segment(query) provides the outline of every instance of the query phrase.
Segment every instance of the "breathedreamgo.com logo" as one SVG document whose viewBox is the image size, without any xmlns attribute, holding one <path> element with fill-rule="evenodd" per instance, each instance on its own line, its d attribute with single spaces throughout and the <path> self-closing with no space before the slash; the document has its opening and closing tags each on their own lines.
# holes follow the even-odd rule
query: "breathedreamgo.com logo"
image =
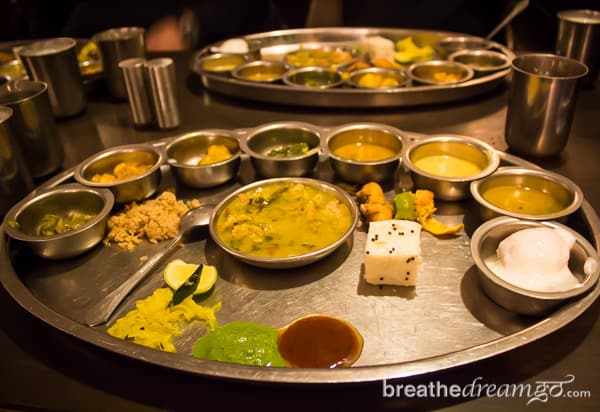
<svg viewBox="0 0 600 412">
<path fill-rule="evenodd" d="M 441 398 L 445 397 L 460 398 L 494 397 L 503 398 L 523 398 L 527 405 L 537 402 L 546 404 L 550 399 L 559 397 L 572 398 L 591 398 L 591 391 L 570 389 L 569 387 L 575 380 L 575 376 L 570 374 L 561 380 L 537 381 L 533 383 L 505 384 L 485 383 L 482 377 L 477 377 L 470 383 L 464 385 L 454 384 L 449 385 L 438 381 L 431 381 L 426 384 L 393 384 L 383 380 L 383 398 Z"/>
</svg>

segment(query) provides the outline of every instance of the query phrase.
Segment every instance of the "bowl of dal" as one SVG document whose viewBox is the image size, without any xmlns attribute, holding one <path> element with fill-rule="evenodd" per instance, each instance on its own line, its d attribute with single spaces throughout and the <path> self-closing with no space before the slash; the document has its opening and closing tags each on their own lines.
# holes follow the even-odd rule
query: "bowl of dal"
<svg viewBox="0 0 600 412">
<path fill-rule="evenodd" d="M 474 75 L 474 71 L 470 66 L 455 61 L 439 60 L 431 60 L 412 64 L 407 70 L 408 76 L 412 79 L 414 83 L 418 83 L 426 85 L 442 85 L 447 86 L 461 83 L 472 79 Z"/>
<path fill-rule="evenodd" d="M 208 188 L 220 185 L 230 180 L 236 176 L 241 162 L 241 152 L 237 138 L 229 131 L 217 129 L 210 129 L 185 134 L 174 138 L 168 142 L 165 149 L 167 162 L 176 178 L 186 186 L 194 188 Z"/>
<path fill-rule="evenodd" d="M 514 166 L 501 167 L 494 173 L 483 179 L 475 181 L 470 184 L 470 192 L 479 206 L 480 215 L 482 219 L 486 220 L 502 215 L 531 220 L 562 220 L 579 209 L 583 203 L 584 197 L 582 191 L 574 182 L 559 174 L 545 170 Z"/>
<path fill-rule="evenodd" d="M 468 65 L 474 70 L 475 74 L 479 76 L 506 69 L 510 67 L 511 60 L 507 55 L 493 50 L 474 50 L 469 49 L 465 50 L 461 50 L 453 53 L 447 58 L 451 61 L 456 61 Z"/>
<path fill-rule="evenodd" d="M 250 265 L 271 269 L 293 268 L 308 265 L 326 257 L 335 251 L 351 237 L 358 221 L 358 209 L 350 195 L 335 185 L 320 180 L 305 178 L 276 178 L 254 182 L 233 192 L 216 206 L 210 220 L 209 229 L 211 237 L 219 247 L 232 256 Z"/>
<path fill-rule="evenodd" d="M 381 182 L 393 178 L 401 162 L 402 152 L 404 142 L 401 131 L 390 126 L 376 123 L 354 123 L 341 126 L 332 130 L 325 138 L 324 151 L 328 154 L 331 165 L 335 173 L 344 180 L 351 183 L 361 184 L 371 181 Z"/>
<path fill-rule="evenodd" d="M 413 141 L 407 148 L 403 155 L 403 162 L 405 166 L 411 173 L 416 188 L 431 190 L 438 199 L 449 201 L 463 200 L 469 196 L 470 185 L 472 181 L 486 177 L 492 173 L 498 168 L 500 161 L 499 155 L 491 146 L 477 139 L 469 137 L 456 135 L 431 135 L 431 136 Z"/>
<path fill-rule="evenodd" d="M 232 71 L 232 77 L 238 80 L 263 83 L 273 83 L 279 81 L 281 81 L 284 75 L 288 71 L 289 66 L 282 62 L 276 61 L 254 61 L 240 65 Z"/>
</svg>

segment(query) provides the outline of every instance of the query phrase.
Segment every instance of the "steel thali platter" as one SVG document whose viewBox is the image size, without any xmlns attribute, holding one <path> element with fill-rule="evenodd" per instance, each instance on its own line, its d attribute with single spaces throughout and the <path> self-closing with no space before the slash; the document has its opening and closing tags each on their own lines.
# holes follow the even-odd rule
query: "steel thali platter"
<svg viewBox="0 0 600 412">
<path fill-rule="evenodd" d="M 386 287 L 381 288 L 364 283 L 361 270 L 366 234 L 364 228 L 359 227 L 350 241 L 324 260 L 306 267 L 280 272 L 251 267 L 235 260 L 217 247 L 206 231 L 200 233 L 171 257 L 190 261 L 204 260 L 218 267 L 220 277 L 211 299 L 222 302 L 222 308 L 217 314 L 219 325 L 234 320 L 248 320 L 275 327 L 280 327 L 299 317 L 314 313 L 324 313 L 344 319 L 354 325 L 365 338 L 363 353 L 355 365 L 349 368 L 322 369 L 266 368 L 223 363 L 193 358 L 189 353 L 193 342 L 204 332 L 201 327 L 184 333 L 176 342 L 178 353 L 166 353 L 117 339 L 107 334 L 105 326 L 90 328 L 83 323 L 85 310 L 128 277 L 140 264 L 140 258 L 156 252 L 162 245 L 142 244 L 133 251 L 123 251 L 114 246 L 99 246 L 81 257 L 55 262 L 34 258 L 19 245 L 9 240 L 3 232 L 0 238 L 0 280 L 11 296 L 23 307 L 44 322 L 61 331 L 106 350 L 148 363 L 198 375 L 261 382 L 313 383 L 354 383 L 416 376 L 479 361 L 514 349 L 541 338 L 573 321 L 593 303 L 600 293 L 600 284 L 580 299 L 569 302 L 544 318 L 522 317 L 502 309 L 487 298 L 477 283 L 473 261 L 468 250 L 470 229 L 451 239 L 438 239 L 427 234 L 422 237 L 424 269 L 416 288 Z M 244 157 L 238 179 L 213 189 L 193 190 L 179 187 L 165 165 L 161 187 L 176 187 L 178 198 L 198 197 L 202 202 L 215 203 L 236 189 L 257 179 L 249 159 Z M 585 201 L 583 207 L 568 223 L 587 237 L 598 251 L 600 241 L 600 222 L 592 207 Z M 131 294 L 111 319 L 116 319 L 131 309 L 136 301 L 146 297 L 163 284 L 161 266 Z M 440 217 L 448 223 L 464 220 L 466 227 L 476 226 L 478 222 L 469 222 L 469 203 L 439 203 Z M 312 177 L 335 182 L 327 159 L 321 159 Z M 70 170 L 45 182 L 44 186 L 54 186 L 71 181 L 74 171 Z M 534 166 L 516 157 L 501 153 L 504 164 Z M 250 132 L 247 128 L 233 131 L 240 138 Z M 409 138 L 420 138 L 417 134 L 405 133 Z M 393 187 L 388 187 L 387 196 L 393 194 Z M 165 141 L 159 141 L 156 146 L 164 146 Z"/>
</svg>

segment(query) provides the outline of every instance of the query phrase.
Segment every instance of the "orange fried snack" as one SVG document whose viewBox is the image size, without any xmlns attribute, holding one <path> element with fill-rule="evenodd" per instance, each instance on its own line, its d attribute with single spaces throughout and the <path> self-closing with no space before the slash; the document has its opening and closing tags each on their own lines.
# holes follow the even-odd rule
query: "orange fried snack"
<svg viewBox="0 0 600 412">
<path fill-rule="evenodd" d="M 378 221 L 392 219 L 393 217 L 393 208 L 392 204 L 386 201 L 381 186 L 374 182 L 366 183 L 356 194 L 359 202 L 359 208 L 364 218 L 368 221 Z"/>
</svg>

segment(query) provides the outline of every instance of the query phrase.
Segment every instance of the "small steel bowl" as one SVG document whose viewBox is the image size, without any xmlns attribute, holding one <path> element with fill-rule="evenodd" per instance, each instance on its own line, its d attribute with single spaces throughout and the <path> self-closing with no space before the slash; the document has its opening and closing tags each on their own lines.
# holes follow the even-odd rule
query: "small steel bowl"
<svg viewBox="0 0 600 412">
<path fill-rule="evenodd" d="M 599 279 L 600 265 L 596 251 L 584 237 L 570 228 L 557 222 L 522 220 L 504 216 L 490 220 L 478 227 L 471 237 L 470 250 L 479 273 L 480 284 L 485 293 L 499 305 L 511 311 L 526 315 L 539 316 L 546 314 L 556 307 L 589 291 Z M 525 289 L 506 281 L 492 271 L 485 260 L 495 255 L 500 242 L 511 234 L 524 229 L 536 227 L 547 227 L 564 229 L 574 236 L 576 241 L 570 252 L 569 267 L 572 273 L 579 279 L 580 283 L 577 287 L 566 291 L 556 292 L 542 292 Z"/>
<path fill-rule="evenodd" d="M 60 259 L 69 258 L 83 253 L 91 249 L 103 239 L 109 214 L 114 204 L 114 198 L 110 190 L 86 187 L 76 183 L 72 183 L 44 190 L 27 197 L 12 207 L 4 218 L 3 226 L 6 233 L 12 238 L 22 242 L 28 246 L 32 252 L 44 258 L 53 259 Z M 72 230 L 50 236 L 38 235 L 37 230 L 43 217 L 49 213 L 64 218 L 72 211 L 85 214 L 95 215 L 91 220 Z"/>
<path fill-rule="evenodd" d="M 243 151 L 249 155 L 254 168 L 261 175 L 268 178 L 281 177 L 299 177 L 308 175 L 313 171 L 319 159 L 320 145 L 320 134 L 312 125 L 300 122 L 277 122 L 264 125 L 250 132 L 246 137 L 241 139 L 240 143 Z M 290 156 L 268 156 L 271 151 L 296 143 L 307 143 L 308 152 Z"/>
<path fill-rule="evenodd" d="M 509 216 L 521 219 L 538 220 L 562 220 L 579 209 L 583 202 L 584 197 L 582 191 L 574 182 L 559 174 L 545 170 L 531 169 L 523 167 L 512 166 L 510 167 L 502 167 L 492 174 L 482 179 L 470 183 L 470 191 L 479 206 L 480 217 L 484 220 L 503 215 Z M 511 185 L 522 190 L 535 190 L 543 192 L 554 199 L 557 203 L 563 206 L 560 210 L 551 213 L 537 214 L 524 213 L 507 209 L 486 199 L 486 191 L 499 187 L 510 187 Z"/>
<path fill-rule="evenodd" d="M 280 81 L 288 70 L 289 66 L 282 62 L 276 61 L 253 61 L 236 67 L 232 72 L 232 76 L 238 80 L 254 82 L 269 83 Z"/>
<path fill-rule="evenodd" d="M 284 62 L 295 68 L 306 67 L 316 67 L 340 69 L 350 65 L 358 59 L 358 54 L 355 48 L 341 46 L 317 44 L 305 44 L 298 49 L 287 53 L 284 57 Z M 342 53 L 348 59 L 335 63 L 324 61 L 317 58 L 311 59 L 307 62 L 302 62 L 298 64 L 294 62 L 295 54 L 304 53 L 306 52 L 318 53 L 321 52 L 326 54 L 329 53 Z"/>
<path fill-rule="evenodd" d="M 196 66 L 200 71 L 209 73 L 222 74 L 229 73 L 237 67 L 248 62 L 248 57 L 242 54 L 220 53 L 206 55 L 197 61 Z"/>
<path fill-rule="evenodd" d="M 455 61 L 470 66 L 474 71 L 476 75 L 485 75 L 497 71 L 506 69 L 510 67 L 511 61 L 509 57 L 502 53 L 490 50 L 461 50 L 451 54 L 448 58 L 451 61 Z"/>
<path fill-rule="evenodd" d="M 500 161 L 498 153 L 489 145 L 477 139 L 464 136 L 452 135 L 432 135 L 429 137 L 416 140 L 409 144 L 403 155 L 403 163 L 410 171 L 417 188 L 430 190 L 441 200 L 453 201 L 465 199 L 469 196 L 470 183 L 475 180 L 483 178 L 491 174 L 498 168 Z M 418 167 L 415 163 L 430 156 L 450 156 L 473 163 L 480 169 L 478 173 L 466 176 L 449 177 L 429 172 Z"/>
<path fill-rule="evenodd" d="M 24 79 L 28 78 L 28 76 L 24 66 L 19 59 L 15 59 L 4 63 L 0 65 L 0 75 L 1 75 L 9 80 L 18 79 Z"/>
<path fill-rule="evenodd" d="M 381 182 L 393 178 L 401 162 L 402 152 L 404 141 L 400 130 L 386 125 L 375 123 L 354 123 L 341 126 L 332 130 L 325 139 L 324 152 L 328 154 L 330 162 L 335 173 L 347 182 L 360 184 L 372 181 Z M 373 161 L 361 161 L 353 160 L 339 156 L 335 152 L 342 146 L 355 143 L 367 143 L 386 147 L 392 151 L 394 155 L 384 159 Z"/>
<path fill-rule="evenodd" d="M 275 178 L 255 182 L 240 188 L 229 195 L 216 206 L 211 216 L 209 226 L 210 235 L 217 245 L 230 255 L 252 266 L 270 269 L 284 269 L 302 267 L 322 259 L 331 254 L 347 241 L 353 234 L 358 221 L 359 213 L 356 203 L 347 192 L 333 184 L 311 178 Z M 241 194 L 270 185 L 279 184 L 284 182 L 298 183 L 317 188 L 331 193 L 342 203 L 348 207 L 351 215 L 351 223 L 347 231 L 335 242 L 320 249 L 305 254 L 286 257 L 267 257 L 253 256 L 239 251 L 223 243 L 219 237 L 215 226 L 219 217 L 230 203 Z"/>
<path fill-rule="evenodd" d="M 230 131 L 215 129 L 189 133 L 176 137 L 169 142 L 166 147 L 167 162 L 177 179 L 187 186 L 195 188 L 208 188 L 220 185 L 230 180 L 236 176 L 239 169 L 241 158 L 240 146 L 236 137 Z M 198 164 L 201 158 L 206 155 L 208 148 L 212 145 L 226 145 L 232 157 L 219 162 L 208 164 Z"/>
<path fill-rule="evenodd" d="M 492 46 L 492 42 L 482 38 L 470 36 L 448 36 L 439 40 L 435 46 L 436 50 L 441 57 L 446 57 L 457 51 L 472 49 L 490 49 Z"/>
<path fill-rule="evenodd" d="M 465 64 L 443 60 L 432 60 L 413 64 L 408 68 L 407 73 L 412 80 L 419 83 L 430 85 L 442 85 L 447 86 L 461 83 L 472 79 L 474 75 L 474 70 Z M 445 81 L 444 75 L 449 75 L 452 77 L 449 80 Z"/>
<path fill-rule="evenodd" d="M 376 67 L 372 67 L 355 71 L 350 74 L 348 81 L 349 84 L 354 87 L 364 89 L 385 89 L 396 88 L 406 86 L 409 81 L 409 79 L 405 72 L 400 70 Z M 375 83 L 366 83 L 372 81 Z"/>
<path fill-rule="evenodd" d="M 124 203 L 143 200 L 155 193 L 158 188 L 161 177 L 160 167 L 164 160 L 163 152 L 151 145 L 145 144 L 131 144 L 107 149 L 91 156 L 83 161 L 75 168 L 74 177 L 81 184 L 92 187 L 109 189 L 113 192 L 116 203 Z M 116 165 L 122 162 L 129 162 L 137 164 L 148 164 L 152 166 L 141 175 L 115 182 L 105 183 L 98 183 L 91 180 L 95 174 L 112 173 Z"/>
<path fill-rule="evenodd" d="M 305 67 L 301 68 L 291 69 L 283 75 L 283 82 L 289 86 L 307 89 L 327 89 L 341 86 L 345 81 L 339 71 L 325 67 Z"/>
</svg>

